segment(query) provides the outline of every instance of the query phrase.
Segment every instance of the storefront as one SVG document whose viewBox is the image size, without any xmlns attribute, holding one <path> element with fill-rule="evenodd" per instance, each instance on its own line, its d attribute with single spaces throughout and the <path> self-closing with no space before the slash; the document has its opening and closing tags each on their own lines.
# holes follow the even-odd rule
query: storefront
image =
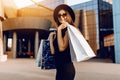
<svg viewBox="0 0 120 80">
<path fill-rule="evenodd" d="M 48 20 L 42 18 L 36 17 L 17 17 L 19 18 L 14 18 L 8 19 L 5 21 L 3 21 L 3 35 L 4 43 L 3 41 L 4 47 L 4 53 L 8 55 L 8 58 L 32 58 L 30 57 L 34 58 L 36 55 L 38 50 L 39 44 L 41 39 L 46 39 L 48 37 L 49 33 L 49 27 L 51 26 L 51 22 Z"/>
</svg>

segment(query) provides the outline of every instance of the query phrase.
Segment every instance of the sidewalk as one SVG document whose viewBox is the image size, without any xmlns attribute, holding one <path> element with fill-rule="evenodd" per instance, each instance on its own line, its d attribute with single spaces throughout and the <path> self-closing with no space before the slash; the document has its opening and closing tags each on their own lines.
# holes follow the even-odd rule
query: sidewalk
<svg viewBox="0 0 120 80">
<path fill-rule="evenodd" d="M 54 79 L 55 75 L 55 70 L 42 70 L 39 68 L 35 66 L 35 59 L 8 59 L 8 61 L 1 63 L 0 64 L 0 80 L 56 80 Z M 103 59 L 92 59 L 84 62 L 77 63 L 74 63 L 76 69 L 76 73 L 75 80 L 120 80 L 120 64 L 111 63 L 113 62 L 111 60 Z"/>
</svg>

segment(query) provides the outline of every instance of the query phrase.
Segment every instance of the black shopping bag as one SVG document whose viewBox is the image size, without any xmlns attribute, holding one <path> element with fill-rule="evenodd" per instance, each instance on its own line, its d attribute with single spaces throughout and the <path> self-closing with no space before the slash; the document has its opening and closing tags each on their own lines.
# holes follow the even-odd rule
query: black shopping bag
<svg viewBox="0 0 120 80">
<path fill-rule="evenodd" d="M 42 44 L 41 42 L 42 46 L 41 44 L 42 48 L 40 46 L 40 50 L 43 52 L 38 51 L 40 52 L 37 54 L 41 53 L 40 54 L 39 58 L 40 56 L 39 61 L 39 65 L 41 68 L 42 69 L 55 69 L 56 68 L 54 55 L 51 54 L 50 47 L 50 41 L 48 40 L 42 40 Z M 41 50 L 41 49 L 42 49 L 43 50 Z"/>
</svg>

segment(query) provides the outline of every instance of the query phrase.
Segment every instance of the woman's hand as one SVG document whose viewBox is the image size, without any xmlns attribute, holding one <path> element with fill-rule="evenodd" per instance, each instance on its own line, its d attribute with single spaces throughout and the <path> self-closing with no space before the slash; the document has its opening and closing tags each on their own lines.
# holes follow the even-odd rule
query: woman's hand
<svg viewBox="0 0 120 80">
<path fill-rule="evenodd" d="M 62 23 L 58 28 L 58 30 L 62 30 L 62 29 L 66 28 L 68 23 L 64 21 Z"/>
</svg>

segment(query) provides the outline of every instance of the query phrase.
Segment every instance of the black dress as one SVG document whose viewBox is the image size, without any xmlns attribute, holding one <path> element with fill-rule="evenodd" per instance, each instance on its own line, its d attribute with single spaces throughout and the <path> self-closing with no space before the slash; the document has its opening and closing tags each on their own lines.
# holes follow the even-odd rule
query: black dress
<svg viewBox="0 0 120 80">
<path fill-rule="evenodd" d="M 55 60 L 56 66 L 57 67 L 56 70 L 56 80 L 74 80 L 75 74 L 75 69 L 73 64 L 71 60 L 70 54 L 70 50 L 69 45 L 66 50 L 62 52 L 59 51 L 58 47 L 57 36 L 56 39 L 55 39 L 53 44 L 54 44 L 55 51 L 55 55 L 53 56 L 55 56 Z M 67 32 L 67 28 L 66 28 L 62 30 L 62 35 L 64 38 L 65 34 L 66 30 Z"/>
</svg>

